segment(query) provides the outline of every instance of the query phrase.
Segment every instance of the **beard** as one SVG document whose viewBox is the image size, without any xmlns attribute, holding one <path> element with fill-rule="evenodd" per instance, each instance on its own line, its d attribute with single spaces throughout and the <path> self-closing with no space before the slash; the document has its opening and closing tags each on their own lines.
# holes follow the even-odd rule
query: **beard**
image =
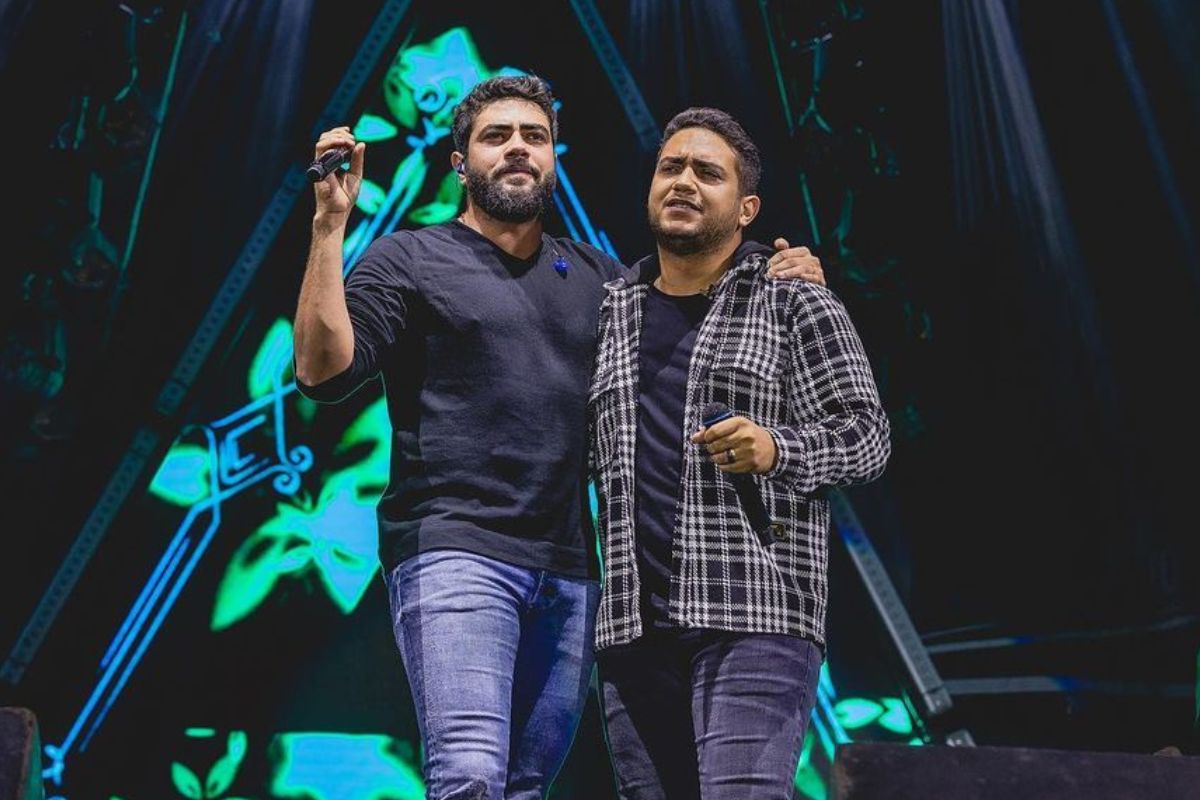
<svg viewBox="0 0 1200 800">
<path fill-rule="evenodd" d="M 728 216 L 714 218 L 704 217 L 699 227 L 687 232 L 678 232 L 667 229 L 652 209 L 648 209 L 648 222 L 658 245 L 668 252 L 680 256 L 695 255 L 714 251 L 738 231 L 738 213 L 736 207 Z"/>
<path fill-rule="evenodd" d="M 540 216 L 552 202 L 556 181 L 556 175 L 553 169 L 542 173 L 529 188 L 506 187 L 502 184 L 504 174 L 492 180 L 486 173 L 474 170 L 468 165 L 465 170 L 468 196 L 473 204 L 489 216 L 499 221 L 513 223 L 528 222 Z"/>
</svg>

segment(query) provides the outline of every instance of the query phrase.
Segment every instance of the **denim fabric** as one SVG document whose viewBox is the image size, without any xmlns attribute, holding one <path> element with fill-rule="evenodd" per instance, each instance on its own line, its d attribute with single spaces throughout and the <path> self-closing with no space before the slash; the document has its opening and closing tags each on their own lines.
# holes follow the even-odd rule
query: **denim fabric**
<svg viewBox="0 0 1200 800">
<path fill-rule="evenodd" d="M 626 800 L 738 800 L 791 798 L 802 742 L 813 706 L 823 653 L 811 640 L 784 635 L 677 630 L 650 634 L 630 644 L 603 650 L 598 657 L 602 704 L 608 742 L 621 799 Z"/>
<path fill-rule="evenodd" d="M 544 797 L 566 757 L 584 708 L 593 665 L 592 641 L 599 590 L 597 582 L 519 567 L 462 550 L 431 550 L 402 561 L 387 578 L 394 633 L 408 677 L 425 750 L 426 796 L 432 800 L 520 799 Z"/>
</svg>

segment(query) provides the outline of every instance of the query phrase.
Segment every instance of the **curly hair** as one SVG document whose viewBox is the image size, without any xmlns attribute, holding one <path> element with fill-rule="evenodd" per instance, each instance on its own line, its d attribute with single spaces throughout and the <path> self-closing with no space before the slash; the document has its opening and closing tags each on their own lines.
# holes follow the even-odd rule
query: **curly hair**
<svg viewBox="0 0 1200 800">
<path fill-rule="evenodd" d="M 552 141 L 556 141 L 558 132 L 557 117 L 554 107 L 555 100 L 546 81 L 535 75 L 496 77 L 480 82 L 459 102 L 454 111 L 452 133 L 455 150 L 461 153 L 466 154 L 474 122 L 481 110 L 489 104 L 506 99 L 521 99 L 535 104 L 544 112 L 550 123 Z"/>
</svg>

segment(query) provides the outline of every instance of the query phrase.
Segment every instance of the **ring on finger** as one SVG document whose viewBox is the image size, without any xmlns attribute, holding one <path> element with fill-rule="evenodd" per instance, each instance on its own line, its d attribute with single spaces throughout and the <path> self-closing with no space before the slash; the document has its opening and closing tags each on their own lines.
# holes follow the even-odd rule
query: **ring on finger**
<svg viewBox="0 0 1200 800">
<path fill-rule="evenodd" d="M 736 460 L 736 455 L 734 449 L 729 449 L 725 451 L 726 459 L 726 464 L 733 464 Z"/>
</svg>

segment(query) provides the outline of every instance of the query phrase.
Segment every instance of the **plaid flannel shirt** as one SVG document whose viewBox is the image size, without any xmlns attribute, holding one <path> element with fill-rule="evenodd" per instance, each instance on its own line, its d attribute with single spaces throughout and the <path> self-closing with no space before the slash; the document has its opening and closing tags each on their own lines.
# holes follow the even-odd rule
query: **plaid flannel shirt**
<svg viewBox="0 0 1200 800">
<path fill-rule="evenodd" d="M 890 454 L 889 426 L 864 349 L 842 303 L 825 287 L 797 280 L 775 280 L 765 277 L 769 249 L 747 242 L 710 293 L 714 301 L 697 335 L 687 380 L 680 493 L 677 502 L 668 611 L 670 622 L 681 627 L 798 635 L 824 644 L 829 520 L 828 487 L 866 482 L 880 476 Z M 600 315 L 597 358 L 589 395 L 590 467 L 595 481 L 604 570 L 604 586 L 597 620 L 596 647 L 601 649 L 631 641 L 642 634 L 634 507 L 635 456 L 639 386 L 639 352 L 643 299 L 658 270 L 656 258 L 642 260 L 628 277 L 609 282 Z M 777 463 L 768 473 L 753 476 L 774 526 L 774 542 L 765 547 L 749 527 L 729 477 L 717 469 L 702 446 L 690 443 L 689 435 L 701 427 L 702 408 L 717 401 L 768 430 L 777 448 Z"/>
</svg>

